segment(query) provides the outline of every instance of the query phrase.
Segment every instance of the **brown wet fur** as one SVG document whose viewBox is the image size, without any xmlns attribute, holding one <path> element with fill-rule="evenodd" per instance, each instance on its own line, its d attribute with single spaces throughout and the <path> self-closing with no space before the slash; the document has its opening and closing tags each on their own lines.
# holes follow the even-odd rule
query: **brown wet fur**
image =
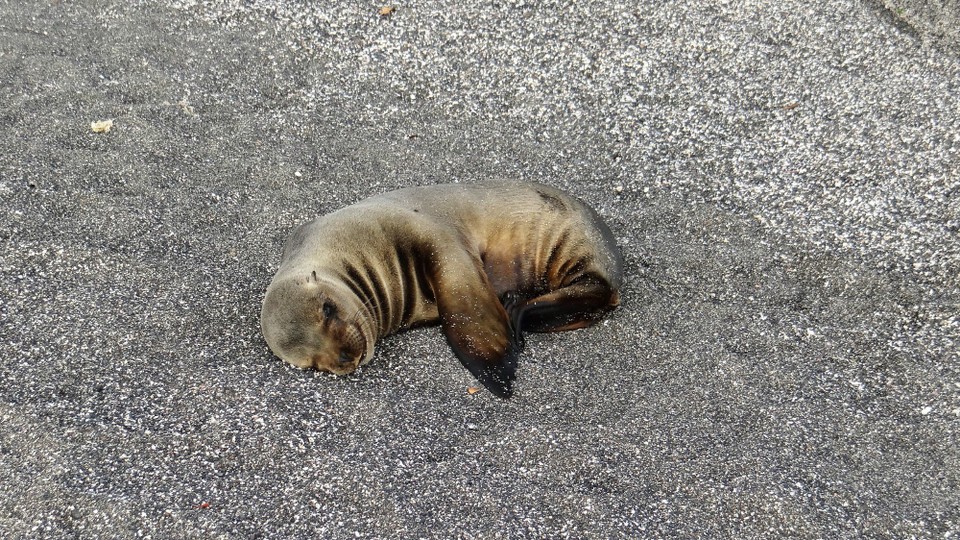
<svg viewBox="0 0 960 540">
<path fill-rule="evenodd" d="M 550 332 L 581 328 L 593 324 L 618 305 L 623 262 L 609 230 L 596 213 L 576 198 L 548 186 L 522 183 L 486 183 L 482 184 L 450 184 L 399 190 L 370 198 L 296 228 L 284 248 L 281 265 L 265 296 L 261 317 L 262 331 L 273 352 L 291 364 L 346 374 L 372 359 L 376 339 L 407 328 L 439 322 L 450 346 L 466 368 L 497 396 L 510 396 L 524 331 Z"/>
</svg>

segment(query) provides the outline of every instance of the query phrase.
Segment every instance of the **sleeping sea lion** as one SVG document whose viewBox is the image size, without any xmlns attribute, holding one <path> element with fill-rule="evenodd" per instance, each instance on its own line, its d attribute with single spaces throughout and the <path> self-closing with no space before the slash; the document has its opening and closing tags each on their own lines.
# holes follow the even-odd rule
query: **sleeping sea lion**
<svg viewBox="0 0 960 540">
<path fill-rule="evenodd" d="M 571 195 L 542 184 L 503 183 L 451 184 L 408 188 L 377 195 L 299 226 L 284 245 L 280 267 L 267 290 L 262 307 L 261 330 L 271 350 L 281 359 L 296 366 L 346 374 L 371 360 L 377 339 L 414 326 L 439 322 L 450 346 L 463 364 L 488 390 L 501 397 L 510 397 L 523 331 L 544 332 L 571 330 L 591 325 L 619 304 L 623 262 L 611 232 L 595 211 Z"/>
</svg>

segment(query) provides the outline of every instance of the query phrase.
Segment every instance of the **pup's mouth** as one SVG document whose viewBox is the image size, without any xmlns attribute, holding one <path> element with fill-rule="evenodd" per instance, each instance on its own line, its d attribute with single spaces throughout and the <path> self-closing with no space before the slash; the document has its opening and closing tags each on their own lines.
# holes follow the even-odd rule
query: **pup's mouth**
<svg viewBox="0 0 960 540">
<path fill-rule="evenodd" d="M 355 371 L 358 367 L 362 358 L 362 355 L 357 355 L 346 350 L 342 350 L 337 360 L 337 369 L 336 373 L 343 375 Z"/>
<path fill-rule="evenodd" d="M 335 361 L 323 362 L 321 357 L 315 357 L 313 367 L 319 371 L 324 371 L 332 373 L 336 375 L 345 375 L 355 371 L 359 363 L 357 357 L 347 352 L 343 351 Z"/>
<path fill-rule="evenodd" d="M 344 344 L 340 350 L 335 362 L 335 366 L 331 366 L 331 371 L 341 375 L 350 373 L 356 370 L 366 357 L 366 342 L 362 329 L 357 325 L 353 325 L 347 334 L 347 338 Z"/>
</svg>

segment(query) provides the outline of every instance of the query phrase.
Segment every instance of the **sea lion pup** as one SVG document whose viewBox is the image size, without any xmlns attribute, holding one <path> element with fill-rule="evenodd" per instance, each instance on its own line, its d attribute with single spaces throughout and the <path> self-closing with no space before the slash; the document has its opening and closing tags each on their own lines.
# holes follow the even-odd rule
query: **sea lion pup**
<svg viewBox="0 0 960 540">
<path fill-rule="evenodd" d="M 622 283 L 622 259 L 611 232 L 595 211 L 574 197 L 544 184 L 502 183 L 450 184 L 402 189 L 375 196 L 297 227 L 284 246 L 280 267 L 265 293 L 261 316 L 261 330 L 272 352 L 294 366 L 346 374 L 371 360 L 377 339 L 401 330 L 439 321 L 446 339 L 461 362 L 487 388 L 500 397 L 510 397 L 523 331 L 544 332 L 571 330 L 591 325 L 619 304 L 619 289 Z"/>
</svg>

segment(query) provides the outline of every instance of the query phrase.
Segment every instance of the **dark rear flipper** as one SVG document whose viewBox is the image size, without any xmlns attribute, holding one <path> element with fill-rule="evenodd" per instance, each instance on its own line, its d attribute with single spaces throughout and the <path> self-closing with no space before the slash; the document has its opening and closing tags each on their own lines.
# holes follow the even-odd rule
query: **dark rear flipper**
<svg viewBox="0 0 960 540">
<path fill-rule="evenodd" d="M 512 324 L 523 331 L 540 332 L 551 332 L 571 330 L 590 326 L 619 305 L 619 293 L 603 281 L 594 278 L 587 277 L 568 286 L 531 299 L 523 303 L 515 303 L 509 308 Z"/>
</svg>

